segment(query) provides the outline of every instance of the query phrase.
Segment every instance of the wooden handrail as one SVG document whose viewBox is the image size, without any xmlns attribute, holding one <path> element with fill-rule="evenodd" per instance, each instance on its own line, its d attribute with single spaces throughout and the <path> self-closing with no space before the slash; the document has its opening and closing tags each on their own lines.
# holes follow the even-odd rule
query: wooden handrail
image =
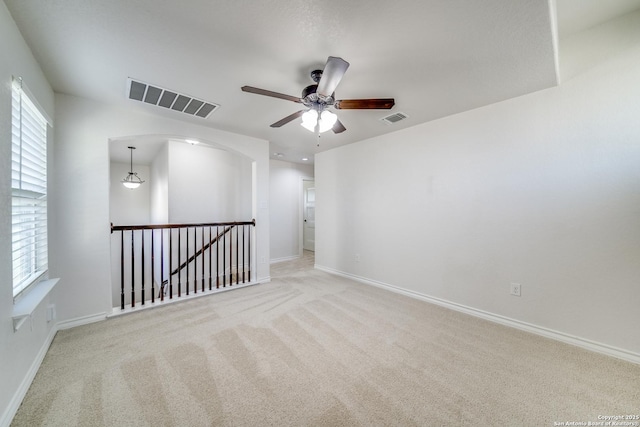
<svg viewBox="0 0 640 427">
<path fill-rule="evenodd" d="M 174 275 L 178 273 L 183 269 L 191 262 L 193 261 L 207 249 L 209 248 L 221 238 L 235 227 L 235 225 L 227 227 L 220 233 L 215 236 L 210 242 L 205 245 L 193 255 L 188 258 L 185 262 L 171 272 L 171 275 Z M 243 225 L 249 225 L 248 223 Z"/>
<path fill-rule="evenodd" d="M 195 227 L 233 226 L 244 225 L 256 225 L 255 219 L 250 221 L 228 222 L 206 223 L 171 224 L 136 225 L 115 226 L 111 222 L 111 234 L 115 231 L 142 230 L 149 229 L 165 229 Z"/>
</svg>

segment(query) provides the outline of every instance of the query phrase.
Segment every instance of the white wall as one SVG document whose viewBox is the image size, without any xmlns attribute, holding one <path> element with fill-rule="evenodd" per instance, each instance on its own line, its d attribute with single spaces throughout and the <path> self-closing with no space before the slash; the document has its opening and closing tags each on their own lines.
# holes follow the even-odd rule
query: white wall
<svg viewBox="0 0 640 427">
<path fill-rule="evenodd" d="M 302 249 L 300 245 L 301 235 L 301 222 L 302 182 L 303 178 L 314 178 L 314 165 L 304 165 L 278 160 L 270 160 L 270 199 L 271 237 L 270 244 L 271 262 L 275 262 L 295 258 L 301 255 Z"/>
<path fill-rule="evenodd" d="M 610 23 L 605 30 L 618 33 L 611 40 L 634 38 L 636 42 L 584 70 L 557 87 L 418 126 L 316 155 L 317 220 L 316 261 L 317 266 L 469 308 L 477 314 L 487 313 L 495 319 L 502 317 L 558 332 L 587 346 L 590 341 L 604 345 L 597 348 L 619 350 L 640 362 L 640 309 L 640 100 L 640 14 L 633 15 L 633 25 Z M 522 297 L 509 295 L 511 281 L 522 284 Z M 591 44 L 572 42 L 574 46 L 589 50 Z"/>
<path fill-rule="evenodd" d="M 172 223 L 247 221 L 252 220 L 251 177 L 251 159 L 231 152 L 198 144 L 194 145 L 171 141 L 169 145 L 169 218 Z"/>
<path fill-rule="evenodd" d="M 58 311 L 60 320 L 65 321 L 103 315 L 111 311 L 110 267 L 107 261 L 110 257 L 109 209 L 109 157 L 108 142 L 110 138 L 134 137 L 138 135 L 172 135 L 177 138 L 193 138 L 218 144 L 253 159 L 257 170 L 256 194 L 258 207 L 262 202 L 267 209 L 255 209 L 257 241 L 257 281 L 269 280 L 269 260 L 268 163 L 268 142 L 153 115 L 130 111 L 84 99 L 56 93 L 56 167 L 53 172 L 53 191 L 50 204 L 54 214 L 55 230 L 49 238 L 55 253 L 50 262 L 52 273 L 64 279 L 59 285 L 60 299 Z M 79 186 L 77 176 L 83 176 Z"/>
<path fill-rule="evenodd" d="M 21 36 L 4 3 L 0 1 L 0 74 L 0 362 L 0 426 L 8 425 L 30 383 L 55 331 L 53 322 L 46 323 L 45 311 L 48 304 L 56 304 L 56 289 L 41 303 L 34 313 L 31 328 L 28 323 L 15 333 L 13 331 L 12 315 L 13 309 L 11 243 L 11 88 L 12 76 L 21 77 L 35 100 L 52 119 L 54 115 L 54 95 L 50 86 Z M 49 127 L 48 150 L 53 151 L 53 131 Z M 51 165 L 53 161 L 49 155 Z"/>
<path fill-rule="evenodd" d="M 150 221 L 154 224 L 165 224 L 169 223 L 169 212 L 168 189 L 169 186 L 168 143 L 162 146 L 153 160 L 150 167 Z"/>
</svg>

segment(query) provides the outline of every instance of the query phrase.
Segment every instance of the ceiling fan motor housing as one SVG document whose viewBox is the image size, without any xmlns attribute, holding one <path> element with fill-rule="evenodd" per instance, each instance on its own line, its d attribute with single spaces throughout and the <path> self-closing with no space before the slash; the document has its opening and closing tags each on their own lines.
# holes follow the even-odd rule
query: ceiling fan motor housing
<svg viewBox="0 0 640 427">
<path fill-rule="evenodd" d="M 318 85 L 317 84 L 313 84 L 308 86 L 303 89 L 301 98 L 304 99 L 308 97 L 309 95 L 316 94 L 317 89 Z"/>
<path fill-rule="evenodd" d="M 323 111 L 326 107 L 331 106 L 335 103 L 334 95 L 325 97 L 317 94 L 318 84 L 313 84 L 308 86 L 303 89 L 301 99 L 302 103 L 309 108 L 315 109 L 319 112 Z"/>
<path fill-rule="evenodd" d="M 318 69 L 319 70 L 315 70 L 311 71 L 310 75 L 312 79 L 315 83 L 319 83 L 319 82 L 321 79 L 323 71 Z"/>
</svg>

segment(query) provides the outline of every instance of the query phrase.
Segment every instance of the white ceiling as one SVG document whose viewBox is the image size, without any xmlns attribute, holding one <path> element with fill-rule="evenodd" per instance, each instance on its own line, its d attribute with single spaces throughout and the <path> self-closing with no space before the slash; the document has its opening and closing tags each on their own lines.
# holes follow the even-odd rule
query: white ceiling
<svg viewBox="0 0 640 427">
<path fill-rule="evenodd" d="M 547 0 L 365 0 L 264 0 L 260 1 L 238 0 L 121 0 L 99 1 L 4 0 L 55 91 L 74 95 L 259 138 L 270 140 L 272 153 L 284 153 L 284 160 L 297 161 L 304 156 L 312 158 L 314 153 L 557 85 L 552 16 L 555 2 Z M 298 103 L 241 92 L 240 86 L 248 85 L 296 96 L 311 82 L 308 72 L 323 66 L 328 56 L 340 56 L 352 64 L 335 92 L 338 99 L 395 97 L 396 105 L 391 111 L 338 110 L 337 115 L 348 130 L 340 134 L 323 133 L 318 148 L 315 136 L 294 122 L 274 130 L 268 125 L 300 109 Z M 585 29 L 640 7 L 640 0 L 557 0 L 558 33 L 561 37 Z M 221 105 L 207 120 L 126 99 L 126 86 L 129 77 Z M 409 118 L 392 126 L 379 120 L 391 112 L 404 112 Z M 129 154 L 123 142 L 124 156 Z"/>
</svg>

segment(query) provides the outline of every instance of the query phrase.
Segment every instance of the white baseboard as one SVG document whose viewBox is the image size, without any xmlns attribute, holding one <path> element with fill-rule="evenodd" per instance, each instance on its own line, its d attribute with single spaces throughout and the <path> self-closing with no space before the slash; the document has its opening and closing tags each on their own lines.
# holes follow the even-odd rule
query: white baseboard
<svg viewBox="0 0 640 427">
<path fill-rule="evenodd" d="M 108 313 L 97 313 L 99 314 L 90 315 L 58 322 L 56 326 L 58 330 L 63 330 L 96 322 L 101 321 L 106 319 Z"/>
<path fill-rule="evenodd" d="M 0 427 L 9 427 L 23 400 L 32 382 L 35 377 L 46 354 L 58 330 L 55 325 L 50 331 L 42 346 L 20 385 L 14 394 L 14 395 L 5 411 L 0 418 Z"/>
<path fill-rule="evenodd" d="M 300 255 L 296 255 L 292 256 L 284 257 L 272 259 L 270 260 L 270 264 L 274 264 L 284 262 L 296 260 L 300 258 Z"/>
<path fill-rule="evenodd" d="M 250 282 L 234 284 L 221 288 L 214 288 L 211 290 L 206 290 L 203 292 L 193 293 L 189 295 L 185 295 L 171 299 L 166 296 L 162 302 L 157 296 L 155 302 L 151 303 L 148 299 L 144 305 L 141 305 L 138 301 L 133 309 L 128 303 L 123 310 L 120 306 L 113 307 L 111 313 L 106 315 L 107 318 L 115 317 L 128 314 L 156 308 L 172 304 L 175 304 L 194 299 L 209 296 L 220 293 L 257 285 L 265 283 L 261 281 L 256 281 L 254 282 Z"/>
<path fill-rule="evenodd" d="M 365 284 L 374 286 L 440 306 L 487 320 L 492 322 L 511 327 L 582 348 L 640 365 L 640 354 L 562 332 L 521 321 L 471 307 L 405 289 L 381 282 L 344 272 L 316 264 L 314 268 L 325 272 L 354 280 Z"/>
</svg>

